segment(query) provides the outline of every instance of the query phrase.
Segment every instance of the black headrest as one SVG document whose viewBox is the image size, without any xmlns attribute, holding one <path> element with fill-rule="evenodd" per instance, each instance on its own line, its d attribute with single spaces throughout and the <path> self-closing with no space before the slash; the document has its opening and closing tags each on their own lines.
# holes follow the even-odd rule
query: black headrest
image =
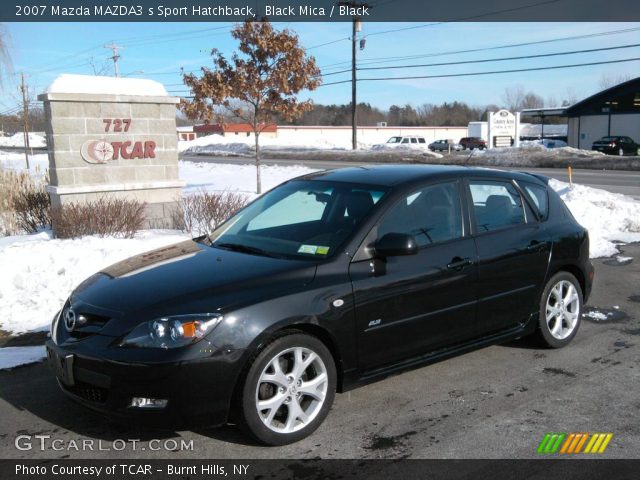
<svg viewBox="0 0 640 480">
<path fill-rule="evenodd" d="M 487 197 L 486 204 L 487 210 L 503 210 L 510 209 L 512 206 L 510 197 L 503 195 L 491 195 Z"/>
<path fill-rule="evenodd" d="M 356 191 L 350 193 L 347 197 L 347 212 L 350 217 L 359 219 L 365 216 L 373 208 L 374 204 L 371 194 L 363 191 Z"/>
</svg>

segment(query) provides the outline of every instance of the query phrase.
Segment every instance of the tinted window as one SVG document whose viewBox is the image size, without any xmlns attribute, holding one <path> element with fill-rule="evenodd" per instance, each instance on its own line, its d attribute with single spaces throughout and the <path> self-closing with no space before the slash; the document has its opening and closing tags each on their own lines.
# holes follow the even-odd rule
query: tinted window
<svg viewBox="0 0 640 480">
<path fill-rule="evenodd" d="M 250 251 L 254 253 L 295 258 L 318 258 L 330 256 L 337 251 L 342 243 L 358 228 L 385 193 L 383 189 L 353 186 L 348 184 L 320 181 L 300 181 L 288 182 L 268 192 L 237 213 L 211 233 L 210 237 L 214 247 L 233 250 Z"/>
<path fill-rule="evenodd" d="M 411 138 L 411 143 L 417 143 L 417 139 L 415 138 Z"/>
<path fill-rule="evenodd" d="M 404 138 L 401 143 L 404 144 L 405 144 L 409 143 L 409 139 L 408 138 Z"/>
<path fill-rule="evenodd" d="M 378 239 L 388 233 L 406 233 L 414 236 L 420 247 L 462 237 L 462 220 L 457 183 L 442 183 L 427 187 L 408 196 L 397 203 L 385 216 L 378 228 Z"/>
<path fill-rule="evenodd" d="M 511 183 L 495 181 L 471 181 L 470 186 L 471 196 L 474 207 L 476 223 L 479 232 L 496 230 L 517 224 L 525 223 L 525 219 L 522 200 L 518 192 Z"/>
<path fill-rule="evenodd" d="M 419 143 L 423 144 L 426 143 L 425 139 L 423 138 L 419 138 L 418 140 L 418 144 Z"/>
<path fill-rule="evenodd" d="M 524 189 L 532 200 L 539 214 L 545 221 L 548 217 L 548 196 L 547 189 L 541 186 L 522 182 Z"/>
</svg>

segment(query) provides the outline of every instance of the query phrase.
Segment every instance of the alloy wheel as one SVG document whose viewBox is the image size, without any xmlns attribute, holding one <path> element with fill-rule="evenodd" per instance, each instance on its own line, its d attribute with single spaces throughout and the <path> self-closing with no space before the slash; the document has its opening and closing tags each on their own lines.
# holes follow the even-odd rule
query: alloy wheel
<svg viewBox="0 0 640 480">
<path fill-rule="evenodd" d="M 313 421 L 320 411 L 327 395 L 329 380 L 326 366 L 320 356 L 311 349 L 304 347 L 293 347 L 280 352 L 269 361 L 260 376 L 255 393 L 255 404 L 259 417 L 267 428 L 275 432 L 286 434 L 300 430 Z"/>
<path fill-rule="evenodd" d="M 561 280 L 551 290 L 547 298 L 546 305 L 546 321 L 547 327 L 552 336 L 558 340 L 562 340 L 568 337 L 573 331 L 578 323 L 580 312 L 580 302 L 578 293 L 574 285 L 570 282 L 566 280 Z"/>
</svg>

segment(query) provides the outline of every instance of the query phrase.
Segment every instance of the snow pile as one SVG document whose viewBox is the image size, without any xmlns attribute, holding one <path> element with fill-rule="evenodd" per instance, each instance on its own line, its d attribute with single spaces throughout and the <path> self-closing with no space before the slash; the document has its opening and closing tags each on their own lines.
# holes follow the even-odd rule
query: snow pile
<svg viewBox="0 0 640 480">
<path fill-rule="evenodd" d="M 225 136 L 214 134 L 196 138 L 195 140 L 178 142 L 178 151 L 193 154 L 226 155 L 249 156 L 255 155 L 255 141 L 253 137 L 239 136 Z M 302 135 L 294 138 L 260 137 L 260 150 L 271 151 L 303 151 L 326 150 L 351 150 L 351 139 L 332 141 L 325 139 L 316 139 L 310 140 Z M 367 150 L 371 148 L 370 144 L 360 142 L 358 147 Z"/>
<path fill-rule="evenodd" d="M 589 150 L 583 150 L 567 146 L 556 146 L 561 142 L 556 142 L 556 145 L 552 149 L 549 142 L 545 139 L 546 145 L 538 141 L 528 142 L 524 142 L 519 148 L 494 148 L 474 152 L 474 156 L 486 156 L 488 164 L 493 165 L 511 165 L 515 162 L 525 165 L 534 165 L 534 160 L 538 160 L 541 158 L 588 158 L 601 157 L 605 155 L 601 152 Z"/>
<path fill-rule="evenodd" d="M 640 241 L 640 202 L 624 195 L 611 193 L 603 190 L 576 184 L 571 189 L 567 183 L 552 179 L 548 182 L 552 188 L 558 192 L 578 222 L 589 230 L 590 242 L 590 258 L 610 256 L 619 253 L 614 242 L 619 241 L 627 243 Z"/>
<path fill-rule="evenodd" d="M 12 153 L 0 151 L 0 170 L 5 170 L 22 171 L 26 170 L 26 165 L 24 153 L 10 152 Z M 29 169 L 31 175 L 41 177 L 49 167 L 48 155 L 46 154 L 29 155 L 30 171 Z"/>
<path fill-rule="evenodd" d="M 0 148 L 5 147 L 24 147 L 24 134 L 20 132 L 8 137 L 0 137 Z M 46 140 L 43 136 L 33 133 L 29 133 L 29 143 L 31 148 L 41 148 L 46 147 Z"/>
<path fill-rule="evenodd" d="M 183 189 L 187 193 L 192 193 L 199 190 L 216 191 L 231 191 L 250 194 L 255 194 L 256 188 L 256 166 L 249 164 L 245 165 L 200 163 L 185 161 L 179 161 L 179 175 L 181 179 L 186 181 L 188 185 Z M 306 167 L 295 166 L 261 165 L 262 190 L 266 191 L 289 179 L 317 171 Z"/>
<path fill-rule="evenodd" d="M 20 365 L 38 362 L 46 358 L 45 346 L 30 346 L 28 347 L 10 347 L 0 348 L 0 369 L 6 369 L 15 367 Z"/>
<path fill-rule="evenodd" d="M 167 91 L 161 83 L 151 80 L 146 79 L 100 76 L 82 75 L 74 74 L 62 74 L 57 77 L 47 88 L 44 92 L 52 94 L 58 93 L 91 94 L 132 95 L 147 96 L 168 96 Z"/>
<path fill-rule="evenodd" d="M 47 231 L 38 234 L 0 238 L 0 263 L 2 270 L 0 277 L 0 329 L 13 333 L 47 329 L 55 313 L 62 305 L 73 289 L 86 278 L 105 267 L 131 256 L 166 245 L 182 241 L 188 237 L 175 231 L 144 231 L 133 239 L 86 237 L 79 239 L 52 239 Z"/>
</svg>

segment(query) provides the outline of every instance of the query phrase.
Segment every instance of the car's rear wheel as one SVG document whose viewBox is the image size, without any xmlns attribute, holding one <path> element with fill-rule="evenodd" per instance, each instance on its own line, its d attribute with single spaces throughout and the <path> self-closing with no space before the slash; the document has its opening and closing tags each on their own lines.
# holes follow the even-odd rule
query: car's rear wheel
<svg viewBox="0 0 640 480">
<path fill-rule="evenodd" d="M 266 346 L 256 357 L 247 373 L 242 393 L 242 425 L 260 442 L 270 445 L 282 445 L 295 442 L 309 435 L 320 425 L 327 415 L 334 400 L 336 385 L 336 368 L 332 357 L 326 346 L 315 337 L 301 333 L 294 333 L 277 338 Z"/>
<path fill-rule="evenodd" d="M 560 272 L 553 276 L 546 285 L 540 300 L 539 323 L 538 333 L 544 344 L 551 348 L 561 348 L 570 343 L 578 331 L 581 321 L 583 297 L 580 285 L 576 278 L 570 272 Z"/>
</svg>

